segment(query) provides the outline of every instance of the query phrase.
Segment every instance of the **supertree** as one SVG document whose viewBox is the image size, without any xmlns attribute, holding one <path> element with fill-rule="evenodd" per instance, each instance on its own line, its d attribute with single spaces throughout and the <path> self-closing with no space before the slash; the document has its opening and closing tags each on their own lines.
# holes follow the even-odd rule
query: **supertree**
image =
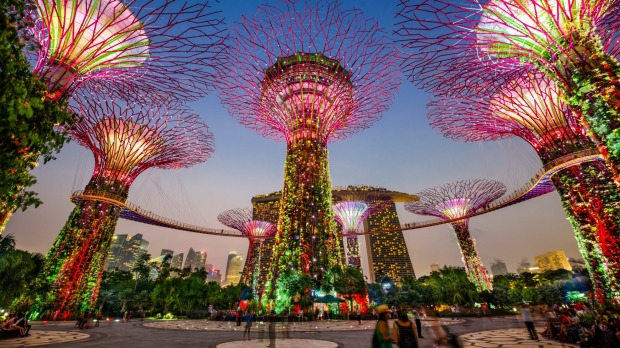
<svg viewBox="0 0 620 348">
<path fill-rule="evenodd" d="M 361 269 L 361 262 L 359 249 L 358 236 L 359 230 L 364 220 L 372 214 L 381 211 L 389 206 L 392 201 L 389 195 L 379 193 L 378 191 L 360 191 L 355 193 L 348 191 L 343 194 L 338 194 L 338 189 L 333 189 L 334 201 L 333 208 L 336 221 L 342 226 L 343 234 L 345 236 L 347 249 L 346 254 L 346 258 L 347 264 Z"/>
<path fill-rule="evenodd" d="M 122 207 L 132 183 L 138 175 L 149 168 L 176 169 L 190 166 L 207 160 L 213 150 L 212 135 L 200 119 L 182 106 L 171 104 L 148 106 L 122 103 L 118 101 L 90 99 L 75 110 L 81 119 L 66 131 L 76 142 L 92 151 L 95 161 L 94 172 L 81 197 L 47 255 L 42 281 L 49 289 L 37 302 L 36 309 L 41 314 L 48 311 L 47 315 L 57 318 L 62 312 L 65 317 L 74 311 L 84 311 L 93 307 L 97 297 L 105 260 Z"/>
<path fill-rule="evenodd" d="M 397 31 L 405 48 L 411 55 L 404 64 L 410 78 L 426 88 L 450 85 L 457 89 L 466 88 L 473 80 L 490 81 L 498 88 L 502 88 L 501 81 L 521 76 L 527 70 L 541 71 L 558 85 L 561 97 L 570 106 L 610 164 L 616 182 L 620 183 L 620 77 L 620 66 L 615 57 L 620 46 L 617 37 L 620 21 L 619 5 L 617 1 L 591 0 L 491 0 L 484 2 L 473 0 L 429 0 L 418 2 L 402 0 L 399 15 L 401 22 Z"/>
<path fill-rule="evenodd" d="M 475 242 L 469 231 L 469 215 L 502 196 L 507 191 L 505 186 L 502 182 L 480 179 L 473 180 L 462 180 L 427 189 L 417 194 L 421 199 L 418 201 L 405 203 L 405 209 L 416 214 L 429 215 L 452 221 L 450 223 L 455 233 L 469 279 L 476 287 L 478 291 L 491 290 L 492 286 L 485 268 L 482 263 L 475 246 Z"/>
<path fill-rule="evenodd" d="M 525 140 L 536 150 L 546 169 L 561 166 L 568 161 L 574 161 L 573 165 L 560 169 L 551 179 L 559 194 L 568 217 L 573 227 L 579 247 L 591 277 L 597 299 L 601 301 L 605 298 L 617 298 L 620 293 L 618 287 L 620 259 L 619 241 L 620 211 L 620 190 L 613 181 L 613 174 L 604 163 L 579 161 L 592 151 L 598 152 L 596 146 L 586 135 L 586 131 L 579 123 L 574 112 L 560 99 L 557 85 L 540 73 L 528 72 L 521 77 L 505 84 L 504 89 L 489 98 L 481 98 L 476 95 L 455 97 L 448 95 L 440 96 L 430 104 L 429 117 L 432 126 L 445 136 L 452 139 L 468 141 L 493 140 L 516 136 Z"/>
<path fill-rule="evenodd" d="M 234 209 L 223 212 L 218 215 L 218 221 L 227 226 L 238 230 L 248 238 L 249 242 L 248 252 L 241 279 L 241 283 L 251 285 L 255 296 L 259 296 L 256 292 L 258 281 L 262 242 L 266 238 L 270 238 L 274 235 L 276 228 L 272 223 L 253 219 L 253 210 L 248 208 L 246 209 Z"/>
<path fill-rule="evenodd" d="M 344 138 L 373 124 L 387 108 L 400 82 L 396 51 L 390 41 L 379 28 L 376 21 L 365 19 L 359 10 L 343 10 L 338 3 L 325 1 L 281 1 L 274 5 L 262 5 L 253 18 L 245 17 L 232 27 L 226 65 L 220 90 L 222 101 L 232 115 L 244 125 L 267 137 L 285 141 L 287 145 L 282 195 L 274 251 L 274 263 L 271 269 L 266 294 L 273 300 L 277 275 L 287 269 L 309 275 L 320 285 L 323 280 L 323 271 L 331 265 L 340 263 L 338 239 L 335 235 L 327 146 L 330 141 Z"/>
<path fill-rule="evenodd" d="M 217 67 L 221 65 L 222 53 L 226 47 L 224 37 L 224 21 L 208 2 L 189 4 L 183 1 L 167 0 L 28 0 L 29 9 L 21 20 L 30 24 L 21 30 L 28 39 L 25 52 L 30 56 L 34 66 L 33 73 L 47 85 L 47 101 L 57 101 L 64 107 L 63 99 L 71 96 L 76 89 L 84 88 L 93 94 L 113 94 L 119 98 L 136 100 L 173 98 L 188 100 L 195 100 L 205 95 L 213 84 Z M 36 141 L 25 142 L 20 138 L 19 156 L 33 159 L 27 163 L 35 162 L 41 154 L 34 145 Z M 15 207 L 7 198 L 0 200 L 0 226 L 5 225 Z M 52 132 L 48 127 L 35 127 L 30 131 L 42 134 L 34 139 L 42 139 Z M 22 187 L 13 187 L 12 192 L 24 192 Z"/>
<path fill-rule="evenodd" d="M 176 99 L 195 100 L 204 95 L 213 83 L 216 68 L 221 62 L 221 53 L 225 48 L 223 19 L 219 17 L 219 12 L 212 9 L 207 1 L 201 4 L 170 0 L 32 0 L 35 4 L 29 19 L 35 23 L 30 35 L 34 43 L 32 47 L 36 62 L 33 72 L 47 84 L 49 92 L 48 98 L 55 99 L 66 97 L 81 86 L 88 86 L 97 91 L 104 91 L 125 98 L 151 96 L 155 93 L 163 93 Z"/>
</svg>

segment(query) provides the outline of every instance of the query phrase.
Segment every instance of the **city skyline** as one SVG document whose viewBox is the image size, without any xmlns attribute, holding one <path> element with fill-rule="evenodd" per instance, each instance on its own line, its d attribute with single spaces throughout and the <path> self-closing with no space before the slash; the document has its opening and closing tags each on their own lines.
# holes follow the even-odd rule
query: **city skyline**
<svg viewBox="0 0 620 348">
<path fill-rule="evenodd" d="M 536 154 L 525 142 L 519 139 L 482 143 L 463 143 L 445 139 L 428 125 L 425 106 L 429 96 L 403 80 L 392 106 L 375 125 L 361 133 L 330 145 L 329 154 L 331 178 L 334 186 L 369 185 L 414 194 L 426 188 L 462 179 L 486 178 L 505 182 L 509 193 L 526 183 L 541 166 Z M 214 93 L 191 105 L 215 135 L 215 152 L 210 160 L 195 167 L 169 173 L 149 169 L 134 184 L 129 194 L 129 201 L 162 216 L 184 222 L 216 228 L 226 228 L 216 220 L 222 210 L 251 207 L 251 197 L 279 190 L 282 186 L 282 165 L 286 152 L 283 145 L 261 137 L 239 124 L 226 112 Z M 579 257 L 575 240 L 556 192 L 529 201 L 472 219 L 472 233 L 483 262 L 490 263 L 498 257 L 504 260 L 510 272 L 516 272 L 516 265 L 525 254 L 530 258 L 550 250 L 563 249 L 569 257 Z M 9 222 L 4 233 L 15 235 L 18 248 L 45 254 L 74 206 L 68 201 L 72 192 L 82 188 L 92 172 L 93 165 L 88 153 L 74 143 L 66 144 L 56 160 L 33 170 L 39 182 L 33 189 L 39 193 L 45 205 L 17 213 Z M 229 250 L 238 250 L 245 260 L 248 242 L 245 238 L 208 236 L 172 230 L 121 220 L 115 234 L 143 234 L 151 243 L 148 248 L 153 256 L 163 248 L 187 251 L 191 246 L 207 251 L 209 263 L 224 270 Z M 403 231 L 416 276 L 428 275 L 432 263 L 461 266 L 460 252 L 448 224 L 419 230 Z M 376 17 L 384 29 L 391 33 L 396 6 L 385 6 L 368 1 L 346 2 L 342 6 L 360 8 L 369 17 Z M 235 1 L 219 4 L 229 25 L 238 20 L 241 13 L 252 16 L 259 2 Z M 429 219 L 405 211 L 401 204 L 396 204 L 401 224 Z M 366 245 L 360 237 L 362 251 Z"/>
</svg>

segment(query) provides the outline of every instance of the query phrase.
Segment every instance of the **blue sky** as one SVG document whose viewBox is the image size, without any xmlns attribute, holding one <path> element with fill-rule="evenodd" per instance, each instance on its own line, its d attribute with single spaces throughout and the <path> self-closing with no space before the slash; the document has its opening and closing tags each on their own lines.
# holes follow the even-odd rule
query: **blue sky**
<svg viewBox="0 0 620 348">
<path fill-rule="evenodd" d="M 425 109 L 429 96 L 405 81 L 395 95 L 393 105 L 374 126 L 349 138 L 329 145 L 332 182 L 334 186 L 366 184 L 414 194 L 429 187 L 461 179 L 485 178 L 504 182 L 508 187 L 508 193 L 527 182 L 541 165 L 534 151 L 523 140 L 514 138 L 500 142 L 462 143 L 445 139 L 428 126 Z M 194 167 L 175 171 L 148 170 L 139 177 L 131 188 L 129 201 L 151 211 L 176 220 L 217 228 L 226 228 L 217 221 L 217 215 L 224 210 L 251 206 L 251 196 L 277 191 L 282 187 L 285 144 L 264 138 L 238 124 L 220 104 L 216 92 L 191 105 L 214 133 L 216 150 L 210 160 Z M 556 249 L 564 249 L 568 256 L 579 257 L 575 239 L 556 192 L 539 198 L 472 219 L 469 226 L 484 264 L 489 268 L 492 261 L 497 258 L 504 260 L 513 273 L 522 257 L 528 257 L 532 263 L 534 256 Z M 39 181 L 35 187 L 44 203 L 41 207 L 16 213 L 9 223 L 5 232 L 14 234 L 19 248 L 45 253 L 64 224 L 73 206 L 69 201 L 70 192 L 84 188 L 92 172 L 93 162 L 91 153 L 72 142 L 65 147 L 56 160 L 33 170 Z M 186 253 L 190 247 L 208 251 L 208 261 L 224 271 L 227 254 L 233 249 L 245 255 L 248 243 L 246 239 L 207 236 L 149 226 L 121 220 L 117 227 L 117 234 L 143 233 L 150 242 L 150 252 L 155 256 L 164 248 Z M 428 274 L 432 263 L 462 266 L 461 257 L 451 229 L 447 224 L 430 228 L 404 232 L 409 252 L 417 275 Z M 391 32 L 396 10 L 395 1 L 342 1 L 343 8 L 357 7 L 365 12 L 366 16 L 376 18 L 382 27 Z M 219 6 L 228 24 L 237 21 L 241 14 L 253 15 L 261 1 L 223 0 Z M 431 218 L 412 214 L 398 207 L 402 224 Z"/>
</svg>

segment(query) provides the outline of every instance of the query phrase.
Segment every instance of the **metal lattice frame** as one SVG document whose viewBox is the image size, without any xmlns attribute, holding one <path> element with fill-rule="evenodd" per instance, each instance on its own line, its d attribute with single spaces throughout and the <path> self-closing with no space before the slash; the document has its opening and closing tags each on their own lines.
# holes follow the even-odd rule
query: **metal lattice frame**
<svg viewBox="0 0 620 348">
<path fill-rule="evenodd" d="M 556 85 L 541 74 L 528 72 L 522 78 L 506 83 L 504 89 L 489 98 L 481 98 L 476 96 L 455 98 L 445 95 L 436 98 L 430 105 L 429 118 L 433 127 L 449 138 L 466 141 L 492 140 L 505 137 L 516 136 L 525 140 L 537 151 L 545 166 L 556 161 L 590 149 L 596 149 L 596 145 L 588 138 L 584 129 L 577 121 L 575 115 L 560 98 Z M 614 236 L 618 235 L 620 208 L 616 198 L 620 196 L 620 190 L 613 182 L 611 170 L 603 163 L 589 163 L 578 163 L 560 171 L 551 178 L 561 197 L 564 208 L 571 223 L 583 258 L 590 273 L 597 299 L 617 298 L 620 293 L 617 284 L 620 251 L 613 245 L 618 243 Z"/>
<path fill-rule="evenodd" d="M 405 203 L 405 209 L 415 214 L 436 216 L 447 220 L 465 216 L 489 204 L 503 195 L 507 191 L 505 186 L 502 182 L 480 179 L 458 181 L 427 189 L 417 194 L 420 198 L 419 201 Z M 474 240 L 470 235 L 468 227 L 469 219 L 463 219 L 450 224 L 455 232 L 467 273 L 471 282 L 475 284 L 478 291 L 491 290 L 491 284 L 486 270 L 481 261 L 476 249 Z"/>
<path fill-rule="evenodd" d="M 354 133 L 369 127 L 380 118 L 382 112 L 387 110 L 400 83 L 397 53 L 390 41 L 379 28 L 376 21 L 364 18 L 360 10 L 343 10 L 337 2 L 321 1 L 304 2 L 281 1 L 274 5 L 262 5 L 254 17 L 244 17 L 231 28 L 230 49 L 221 91 L 223 103 L 234 117 L 244 125 L 267 137 L 290 142 L 296 126 L 301 118 L 314 121 L 313 125 L 325 141 L 345 138 Z M 288 107 L 286 100 L 278 100 L 278 94 L 288 95 L 298 106 Z M 303 112 L 302 108 L 310 109 L 314 113 Z M 302 90 L 309 95 L 303 97 Z"/>
<path fill-rule="evenodd" d="M 51 311 L 53 318 L 94 308 L 107 254 L 122 207 L 106 199 L 97 199 L 95 192 L 109 193 L 126 200 L 131 183 L 137 175 L 149 168 L 175 169 L 190 166 L 208 159 L 213 150 L 213 137 L 198 116 L 179 106 L 169 104 L 152 106 L 129 105 L 111 100 L 89 100 L 88 104 L 82 104 L 74 109 L 81 117 L 67 132 L 72 138 L 92 151 L 95 158 L 95 169 L 85 191 L 93 193 L 90 198 L 79 201 L 47 254 L 42 279 L 51 288 L 44 296 L 38 299 L 34 310 L 40 314 Z"/>
<path fill-rule="evenodd" d="M 118 97 L 142 99 L 147 95 L 153 99 L 155 94 L 165 94 L 178 99 L 195 100 L 206 94 L 214 82 L 215 71 L 222 63 L 222 52 L 226 47 L 224 37 L 224 23 L 218 11 L 212 9 L 208 2 L 191 4 L 172 0 L 112 0 L 108 1 L 90 0 L 34 0 L 37 8 L 30 13 L 30 19 L 35 25 L 30 35 L 33 39 L 36 62 L 33 72 L 48 84 L 49 98 L 56 99 L 68 96 L 78 87 L 88 87 L 96 91 L 116 94 Z"/>
<path fill-rule="evenodd" d="M 261 6 L 254 17 L 244 17 L 231 28 L 230 44 L 220 90 L 222 102 L 240 123 L 266 137 L 286 141 L 285 179 L 274 252 L 274 262 L 266 292 L 269 298 L 274 299 L 275 282 L 280 272 L 293 269 L 310 275 L 320 284 L 325 268 L 339 261 L 339 242 L 335 235 L 331 197 L 331 185 L 326 146 L 331 141 L 345 138 L 372 125 L 388 107 L 400 82 L 396 51 L 390 40 L 378 26 L 377 21 L 365 19 L 360 10 L 343 10 L 338 2 L 322 1 L 303 2 L 283 0 L 274 5 Z"/>
<path fill-rule="evenodd" d="M 79 120 L 67 130 L 68 135 L 81 145 L 92 151 L 95 161 L 94 177 L 120 182 L 128 187 L 138 175 L 148 168 L 175 169 L 189 167 L 207 160 L 214 150 L 213 136 L 199 116 L 181 104 L 171 102 L 153 105 L 131 104 L 104 98 L 92 98 L 83 98 L 83 102 L 76 106 L 72 106 L 72 110 L 78 115 Z"/>
<path fill-rule="evenodd" d="M 361 262 L 358 238 L 357 234 L 365 219 L 372 214 L 379 212 L 385 209 L 393 202 L 389 195 L 381 195 L 373 191 L 367 193 L 363 192 L 338 197 L 333 205 L 335 219 L 342 227 L 346 241 L 347 249 L 346 259 L 348 264 L 361 269 Z"/>
<path fill-rule="evenodd" d="M 404 49 L 409 55 L 403 64 L 409 78 L 428 91 L 447 87 L 455 91 L 469 90 L 472 84 L 484 87 L 488 93 L 501 89 L 505 82 L 522 76 L 525 71 L 538 70 L 557 82 L 563 98 L 573 110 L 614 171 L 614 180 L 620 184 L 620 107 L 620 65 L 615 57 L 618 53 L 618 33 L 620 14 L 618 3 L 601 0 L 527 0 L 523 1 L 505 0 L 490 0 L 482 3 L 474 0 L 450 1 L 444 0 L 429 0 L 421 2 L 402 1 L 397 32 Z"/>
<path fill-rule="evenodd" d="M 253 211 L 249 208 L 236 209 L 228 210 L 219 214 L 217 218 L 219 222 L 231 228 L 238 230 L 248 238 L 250 244 L 249 245 L 246 261 L 240 283 L 251 284 L 256 296 L 256 289 L 258 281 L 262 241 L 266 238 L 270 238 L 275 234 L 276 226 L 269 222 L 256 220 L 253 219 Z"/>
</svg>

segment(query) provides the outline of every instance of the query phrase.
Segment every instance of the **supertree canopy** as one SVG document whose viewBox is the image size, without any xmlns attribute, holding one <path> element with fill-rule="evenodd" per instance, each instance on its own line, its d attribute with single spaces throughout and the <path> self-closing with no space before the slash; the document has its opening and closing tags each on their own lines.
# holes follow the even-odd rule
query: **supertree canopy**
<svg viewBox="0 0 620 348">
<path fill-rule="evenodd" d="M 343 235 L 345 235 L 347 248 L 346 255 L 347 264 L 361 269 L 361 261 L 357 234 L 364 221 L 367 217 L 388 207 L 392 201 L 390 196 L 378 194 L 377 191 L 361 191 L 356 193 L 350 193 L 343 195 L 337 195 L 334 199 L 333 209 L 336 221 L 342 226 Z"/>
<path fill-rule="evenodd" d="M 89 86 L 125 98 L 161 92 L 179 99 L 196 99 L 204 95 L 213 82 L 213 77 L 224 47 L 224 21 L 206 2 L 202 4 L 188 4 L 181 1 L 167 0 L 106 0 L 35 0 L 36 9 L 31 12 L 31 19 L 35 24 L 31 34 L 34 40 L 34 52 L 36 59 L 34 73 L 47 83 L 49 91 L 49 98 L 56 99 L 66 96 L 81 85 Z"/>
<path fill-rule="evenodd" d="M 273 299 L 276 279 L 283 270 L 290 269 L 308 274 L 321 284 L 324 269 L 339 262 L 339 242 L 335 235 L 328 161 L 327 144 L 332 140 L 344 138 L 373 124 L 387 108 L 399 83 L 399 71 L 396 60 L 397 52 L 374 20 L 366 20 L 359 10 L 343 10 L 338 3 L 326 1 L 281 1 L 274 5 L 262 5 L 254 17 L 244 17 L 231 29 L 230 42 L 221 88 L 222 102 L 241 123 L 265 136 L 287 142 L 284 180 L 274 252 L 274 262 L 267 287 L 267 294 Z"/>
<path fill-rule="evenodd" d="M 93 307 L 97 297 L 105 260 L 122 207 L 122 203 L 126 200 L 131 183 L 140 173 L 149 168 L 176 169 L 190 166 L 207 160 L 213 150 L 212 135 L 200 120 L 198 115 L 192 114 L 182 106 L 167 104 L 146 107 L 132 104 L 128 105 L 111 100 L 90 100 L 75 109 L 81 119 L 67 131 L 75 141 L 91 150 L 95 159 L 95 166 L 93 174 L 85 189 L 83 197 L 91 197 L 76 202 L 76 206 L 48 253 L 42 280 L 49 288 L 45 296 L 39 299 L 36 308 L 38 314 L 55 318 L 64 312 L 64 316 L 76 311 L 80 312 Z"/>
<path fill-rule="evenodd" d="M 557 83 L 561 97 L 573 110 L 593 140 L 610 163 L 616 181 L 620 183 L 618 172 L 620 165 L 620 67 L 615 57 L 619 53 L 617 35 L 620 23 L 620 13 L 617 1 L 593 0 L 492 0 L 481 3 L 475 0 L 428 0 L 422 2 L 402 1 L 399 16 L 402 20 L 397 31 L 406 50 L 411 50 L 410 58 L 405 63 L 408 75 L 422 86 L 428 88 L 451 85 L 456 89 L 466 89 L 472 81 L 486 81 L 495 84 L 495 88 L 502 88 L 502 82 L 520 76 L 525 71 L 534 69 L 540 71 Z"/>
<path fill-rule="evenodd" d="M 248 239 L 250 244 L 244 268 L 241 279 L 241 283 L 248 284 L 256 291 L 258 281 L 261 251 L 260 253 L 262 243 L 265 238 L 271 238 L 274 234 L 276 230 L 276 226 L 269 222 L 264 221 L 254 220 L 252 209 L 238 209 L 228 210 L 218 215 L 218 221 L 227 226 L 236 229 L 244 234 Z"/>
<path fill-rule="evenodd" d="M 537 152 L 547 169 L 564 164 L 567 160 L 574 161 L 573 165 L 560 169 L 551 179 L 557 189 L 568 217 L 573 227 L 580 250 L 591 276 L 597 299 L 618 298 L 618 269 L 620 252 L 617 239 L 620 223 L 619 189 L 612 180 L 613 174 L 605 164 L 600 162 L 579 162 L 579 158 L 586 158 L 592 150 L 596 151 L 596 145 L 586 136 L 584 128 L 579 124 L 574 113 L 561 101 L 557 85 L 538 73 L 528 72 L 521 77 L 505 84 L 505 88 L 489 98 L 442 95 L 430 104 L 429 118 L 433 127 L 449 138 L 467 141 L 489 140 L 517 136 L 527 141 Z"/>
<path fill-rule="evenodd" d="M 469 219 L 468 215 L 489 204 L 500 197 L 507 191 L 503 183 L 490 180 L 476 179 L 458 181 L 427 189 L 417 194 L 420 198 L 419 201 L 405 203 L 405 209 L 416 214 L 429 215 L 452 221 L 450 223 L 454 230 L 469 279 L 476 287 L 478 291 L 491 290 L 491 284 L 486 270 L 481 261 L 476 249 L 474 240 L 469 233 Z"/>
</svg>

